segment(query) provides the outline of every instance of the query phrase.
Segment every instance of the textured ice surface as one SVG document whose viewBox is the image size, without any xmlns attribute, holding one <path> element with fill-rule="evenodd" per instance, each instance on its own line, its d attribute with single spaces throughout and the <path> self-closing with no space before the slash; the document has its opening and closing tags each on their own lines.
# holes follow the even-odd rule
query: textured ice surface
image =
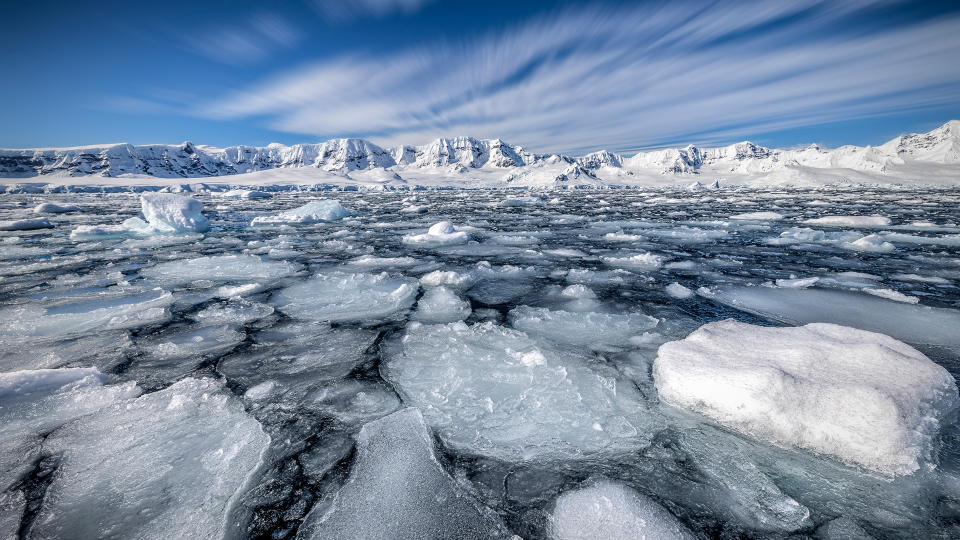
<svg viewBox="0 0 960 540">
<path fill-rule="evenodd" d="M 861 227 L 881 227 L 888 226 L 892 223 L 889 217 L 874 215 L 873 216 L 832 215 L 804 220 L 805 224 L 834 227 L 850 227 L 854 228 Z"/>
<path fill-rule="evenodd" d="M 308 320 L 332 322 L 363 321 L 376 321 L 394 317 L 408 309 L 414 302 L 418 289 L 418 280 L 399 277 L 392 277 L 385 273 L 377 275 L 372 274 L 332 272 L 317 275 L 308 280 L 283 289 L 273 297 L 273 302 L 282 311 L 293 317 Z"/>
<path fill-rule="evenodd" d="M 141 197 L 141 210 L 152 231 L 160 233 L 200 233 L 209 230 L 209 221 L 202 214 L 203 205 L 195 199 L 180 195 L 165 193 L 143 193 Z"/>
<path fill-rule="evenodd" d="M 426 233 L 420 234 L 408 235 L 403 238 L 403 243 L 411 246 L 422 247 L 440 247 L 466 243 L 470 238 L 469 234 L 465 231 L 459 230 L 452 225 L 449 221 L 442 221 L 431 226 Z"/>
<path fill-rule="evenodd" d="M 450 289 L 441 286 L 428 289 L 420 299 L 417 304 L 416 310 L 413 316 L 416 320 L 429 324 L 442 323 L 448 323 L 462 320 L 467 318 L 471 312 L 470 304 L 460 298 Z"/>
<path fill-rule="evenodd" d="M 221 255 L 166 262 L 141 271 L 142 275 L 152 278 L 165 284 L 180 284 L 198 280 L 231 281 L 245 281 L 254 280 L 273 281 L 295 274 L 300 268 L 297 264 L 285 261 L 270 261 L 254 255 Z"/>
<path fill-rule="evenodd" d="M 663 265 L 664 257 L 650 253 L 640 253 L 640 254 L 620 256 L 603 257 L 603 261 L 608 265 L 636 272 L 650 272 L 658 270 Z"/>
<path fill-rule="evenodd" d="M 402 339 L 393 345 L 381 370 L 385 378 L 397 388 L 405 402 L 420 408 L 428 422 L 448 445 L 476 454 L 515 460 L 559 458 L 572 459 L 610 449 L 634 448 L 645 444 L 652 421 L 647 417 L 642 398 L 633 385 L 617 378 L 617 373 L 593 364 L 585 357 L 544 347 L 521 332 L 484 322 L 469 326 L 462 322 L 445 325 L 411 325 Z"/>
<path fill-rule="evenodd" d="M 434 453 L 433 440 L 418 409 L 407 408 L 365 425 L 358 434 L 356 455 L 348 479 L 326 508 L 316 508 L 308 517 L 300 532 L 300 537 L 321 539 L 426 538 L 473 539 L 511 537 L 498 518 L 445 472 Z"/>
<path fill-rule="evenodd" d="M 960 345 L 960 311 L 952 309 L 906 304 L 855 292 L 815 288 L 793 289 L 762 287 L 722 287 L 706 292 L 710 298 L 735 308 L 773 318 L 789 324 L 804 324 L 814 322 L 828 322 L 883 333 L 911 344 Z"/>
<path fill-rule="evenodd" d="M 651 499 L 626 486 L 608 481 L 599 481 L 589 486 L 566 492 L 557 499 L 550 520 L 551 537 L 560 540 L 583 540 L 594 539 L 623 540 L 644 538 L 670 540 L 677 539 L 692 540 L 695 536 L 668 511 Z"/>
<path fill-rule="evenodd" d="M 576 312 L 521 306 L 510 311 L 509 319 L 513 327 L 530 335 L 545 337 L 559 345 L 569 345 L 599 350 L 629 346 L 631 339 L 655 327 L 658 323 L 657 319 L 641 313 L 618 313 Z"/>
<path fill-rule="evenodd" d="M 760 211 L 756 212 L 750 212 L 731 215 L 729 219 L 742 220 L 775 221 L 784 218 L 783 214 L 777 212 L 767 211 Z"/>
<path fill-rule="evenodd" d="M 38 205 L 33 209 L 34 213 L 62 213 L 77 212 L 81 210 L 79 206 L 67 204 L 62 204 L 51 202 L 45 202 Z"/>
<path fill-rule="evenodd" d="M 261 216 L 254 218 L 252 225 L 269 224 L 305 224 L 337 221 L 356 213 L 342 206 L 339 201 L 323 199 L 311 202 L 299 207 L 281 212 L 273 216 Z"/>
<path fill-rule="evenodd" d="M 50 228 L 54 226 L 49 220 L 48 218 L 29 218 L 25 219 L 0 221 L 0 231 L 22 231 Z"/>
<path fill-rule="evenodd" d="M 171 387 L 102 409 L 97 414 L 84 417 L 56 432 L 45 441 L 44 450 L 62 456 L 32 530 L 34 537 L 78 537 L 167 538 L 171 537 L 211 538 L 223 535 L 225 517 L 236 495 L 259 464 L 269 439 L 257 422 L 244 412 L 240 403 L 212 379 L 184 379 Z"/>
<path fill-rule="evenodd" d="M 688 288 L 678 283 L 674 282 L 665 287 L 665 290 L 671 297 L 679 299 L 685 299 L 693 297 L 694 293 Z"/>
<path fill-rule="evenodd" d="M 841 244 L 847 249 L 857 251 L 873 253 L 888 253 L 895 250 L 895 247 L 892 243 L 885 241 L 885 237 L 877 234 L 871 234 L 858 239 L 854 241 Z"/>
<path fill-rule="evenodd" d="M 909 474 L 935 459 L 935 445 L 943 419 L 958 405 L 957 389 L 949 373 L 913 348 L 884 335 L 831 324 L 812 324 L 794 328 L 767 328 L 728 320 L 705 325 L 683 340 L 661 345 L 653 369 L 659 397 L 667 403 L 706 415 L 721 424 L 780 445 L 794 446 L 833 456 L 845 462 L 890 474 Z"/>
</svg>

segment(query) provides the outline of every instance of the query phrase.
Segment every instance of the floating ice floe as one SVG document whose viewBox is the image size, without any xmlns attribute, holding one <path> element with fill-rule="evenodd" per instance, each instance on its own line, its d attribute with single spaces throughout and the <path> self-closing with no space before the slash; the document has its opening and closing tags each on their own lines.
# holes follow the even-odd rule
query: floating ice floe
<svg viewBox="0 0 960 540">
<path fill-rule="evenodd" d="M 299 538 L 329 538 L 365 540 L 375 538 L 426 538 L 445 537 L 463 539 L 485 539 L 508 538 L 512 536 L 494 512 L 486 508 L 444 471 L 435 454 L 431 435 L 420 412 L 414 408 L 407 408 L 363 426 L 357 437 L 356 454 L 348 480 L 328 504 L 318 506 L 307 516 L 298 534 Z"/>
<path fill-rule="evenodd" d="M 688 288 L 678 283 L 674 282 L 665 287 L 665 290 L 669 296 L 678 299 L 685 299 L 693 297 L 694 293 Z"/>
<path fill-rule="evenodd" d="M 392 277 L 385 273 L 379 274 L 331 272 L 317 275 L 306 281 L 287 287 L 276 294 L 272 301 L 283 312 L 297 319 L 330 322 L 375 322 L 393 318 L 408 309 L 413 304 L 419 288 L 417 280 L 403 277 Z"/>
<path fill-rule="evenodd" d="M 136 217 L 129 218 L 119 225 L 82 225 L 75 228 L 69 237 L 76 241 L 101 240 L 105 239 L 144 236 L 155 234 L 193 234 L 205 232 L 210 228 L 209 221 L 202 214 L 203 207 L 199 201 L 189 197 L 167 193 L 145 193 L 141 195 L 141 211 L 146 221 Z"/>
<path fill-rule="evenodd" d="M 648 252 L 637 254 L 636 255 L 615 257 L 615 256 L 602 257 L 603 262 L 608 265 L 636 272 L 652 272 L 661 268 L 664 261 L 664 257 Z"/>
<path fill-rule="evenodd" d="M 252 225 L 276 224 L 307 224 L 337 221 L 347 217 L 356 215 L 356 212 L 343 207 L 338 200 L 323 200 L 313 201 L 297 208 L 281 212 L 274 216 L 261 216 L 253 218 Z"/>
<path fill-rule="evenodd" d="M 683 340 L 666 343 L 660 347 L 653 369 L 658 394 L 664 402 L 705 415 L 720 424 L 774 444 L 805 449 L 886 474 L 897 475 L 910 474 L 935 461 L 940 424 L 960 403 L 951 374 L 911 347 L 885 335 L 832 324 L 813 324 L 792 328 L 770 328 L 727 320 L 706 324 Z"/>
<path fill-rule="evenodd" d="M 701 295 L 737 309 L 790 324 L 804 324 L 814 322 L 833 323 L 885 334 L 912 344 L 944 345 L 949 346 L 960 345 L 960 334 L 956 330 L 960 325 L 960 311 L 949 309 L 895 302 L 859 292 L 811 287 L 802 289 L 740 286 L 698 290 Z M 867 281 L 861 286 L 871 286 L 873 282 Z"/>
<path fill-rule="evenodd" d="M 841 247 L 851 250 L 872 253 L 889 253 L 896 249 L 892 243 L 886 241 L 883 236 L 876 234 L 871 234 L 858 239 L 852 242 L 841 243 Z"/>
<path fill-rule="evenodd" d="M 9 231 L 32 230 L 51 228 L 55 226 L 46 218 L 28 218 L 26 219 L 0 221 L 0 231 Z"/>
<path fill-rule="evenodd" d="M 521 332 L 484 322 L 470 326 L 459 322 L 446 325 L 409 325 L 403 337 L 387 346 L 385 363 L 381 364 L 381 373 L 399 392 L 404 402 L 418 407 L 447 445 L 469 453 L 507 460 L 558 459 L 578 459 L 601 451 L 642 447 L 646 445 L 657 421 L 632 383 L 620 380 L 614 370 L 590 361 L 584 356 L 545 347 Z"/>
<path fill-rule="evenodd" d="M 820 277 L 811 277 L 807 278 L 801 278 L 779 279 L 775 280 L 775 286 L 783 288 L 797 288 L 801 289 L 813 286 L 818 283 L 821 279 Z"/>
<path fill-rule="evenodd" d="M 856 216 L 830 215 L 804 220 L 803 223 L 811 225 L 815 225 L 833 227 L 851 227 L 855 228 L 862 227 L 882 227 L 889 226 L 891 222 L 890 218 L 883 216 L 876 215 L 868 216 Z"/>
<path fill-rule="evenodd" d="M 88 415 L 53 433 L 44 443 L 44 451 L 62 456 L 30 533 L 37 537 L 100 537 L 107 534 L 125 538 L 158 538 L 169 537 L 214 538 L 223 536 L 227 516 L 238 494 L 259 464 L 270 439 L 255 420 L 245 413 L 242 404 L 213 379 L 185 379 L 166 389 L 102 409 L 96 414 Z"/>
<path fill-rule="evenodd" d="M 33 209 L 33 213 L 62 213 L 77 212 L 81 210 L 79 206 L 48 202 L 39 204 Z"/>
<path fill-rule="evenodd" d="M 471 314 L 471 307 L 469 302 L 464 301 L 448 288 L 441 286 L 428 289 L 420 299 L 413 317 L 417 321 L 430 324 L 447 323 L 458 321 L 465 319 Z"/>
<path fill-rule="evenodd" d="M 375 271 L 376 270 L 398 268 L 406 268 L 417 265 L 420 261 L 412 257 L 407 256 L 393 257 L 379 257 L 367 254 L 344 262 L 343 267 L 353 270 Z"/>
<path fill-rule="evenodd" d="M 461 272 L 446 270 L 436 270 L 424 275 L 420 279 L 420 284 L 424 287 L 439 287 L 441 286 L 456 290 L 462 290 L 470 288 L 478 280 L 473 274 L 468 272 Z"/>
<path fill-rule="evenodd" d="M 752 212 L 736 214 L 730 216 L 730 219 L 739 220 L 772 221 L 782 220 L 785 216 L 777 212 L 767 211 L 759 211 L 757 212 Z"/>
<path fill-rule="evenodd" d="M 863 288 L 863 292 L 876 296 L 887 299 L 910 304 L 915 304 L 919 303 L 919 298 L 914 296 L 910 296 L 891 289 L 883 288 Z"/>
<path fill-rule="evenodd" d="M 224 192 L 215 193 L 214 196 L 224 198 L 256 199 L 267 198 L 273 197 L 269 192 L 254 190 L 232 189 Z"/>
<path fill-rule="evenodd" d="M 604 480 L 585 487 L 563 493 L 557 500 L 550 516 L 549 527 L 551 537 L 557 540 L 584 540 L 592 538 L 601 538 L 607 540 L 652 539 L 663 540 L 691 540 L 695 537 L 685 526 L 664 508 L 651 499 L 624 485 Z"/>
<path fill-rule="evenodd" d="M 511 197 L 503 200 L 499 204 L 501 207 L 508 208 L 529 207 L 538 205 L 542 202 L 540 199 L 533 197 Z"/>
<path fill-rule="evenodd" d="M 403 237 L 403 243 L 411 246 L 420 247 L 438 247 L 462 244 L 470 240 L 470 236 L 467 232 L 457 229 L 448 221 L 441 221 L 431 226 L 425 234 L 409 235 Z"/>
<path fill-rule="evenodd" d="M 630 346 L 631 338 L 639 336 L 645 331 L 656 327 L 659 321 L 657 319 L 641 313 L 618 314 L 591 312 L 582 313 L 521 306 L 510 311 L 508 316 L 512 326 L 530 335 L 544 337 L 560 345 L 569 345 L 598 350 L 608 350 Z"/>
<path fill-rule="evenodd" d="M 152 267 L 141 270 L 141 275 L 155 280 L 166 285 L 176 285 L 201 280 L 209 280 L 223 282 L 231 282 L 251 280 L 273 281 L 293 275 L 301 269 L 299 265 L 286 261 L 270 261 L 254 255 L 221 255 L 171 261 L 160 263 Z"/>
</svg>

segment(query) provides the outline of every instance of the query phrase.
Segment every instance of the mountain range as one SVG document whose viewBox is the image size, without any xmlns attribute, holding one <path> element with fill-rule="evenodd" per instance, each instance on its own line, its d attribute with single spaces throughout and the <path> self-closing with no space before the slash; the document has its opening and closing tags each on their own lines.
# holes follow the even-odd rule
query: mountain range
<svg viewBox="0 0 960 540">
<path fill-rule="evenodd" d="M 314 144 L 213 147 L 186 142 L 178 145 L 143 145 L 117 144 L 64 148 L 0 149 L 0 177 L 13 178 L 45 177 L 164 178 L 202 178 L 307 168 L 322 172 L 321 177 L 389 184 L 497 185 L 535 187 L 683 183 L 702 181 L 752 184 L 761 181 L 775 184 L 850 182 L 960 184 L 960 121 L 953 120 L 927 133 L 903 135 L 878 146 L 825 148 L 815 145 L 794 149 L 770 149 L 747 141 L 722 147 L 704 148 L 693 146 L 639 152 L 628 157 L 603 150 L 578 157 L 556 154 L 537 154 L 497 139 L 478 139 L 470 137 L 442 138 L 425 145 L 382 148 L 364 139 L 336 139 Z M 255 177 L 277 178 L 275 174 Z"/>
</svg>

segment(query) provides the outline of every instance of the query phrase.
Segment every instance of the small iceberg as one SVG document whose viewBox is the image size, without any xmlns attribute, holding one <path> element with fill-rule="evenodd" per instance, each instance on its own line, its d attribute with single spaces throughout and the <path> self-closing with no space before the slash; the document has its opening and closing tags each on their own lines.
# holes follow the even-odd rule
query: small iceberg
<svg viewBox="0 0 960 540">
<path fill-rule="evenodd" d="M 416 235 L 408 235 L 403 237 L 403 243 L 411 246 L 422 247 L 438 247 L 454 245 L 466 243 L 471 239 L 467 232 L 457 229 L 448 221 L 442 221 L 435 224 L 428 229 L 427 233 Z"/>
<path fill-rule="evenodd" d="M 356 212 L 342 206 L 338 200 L 325 200 L 313 201 L 297 208 L 285 211 L 273 216 L 260 216 L 253 219 L 251 225 L 288 224 L 307 224 L 338 221 L 346 217 L 356 215 Z"/>
</svg>

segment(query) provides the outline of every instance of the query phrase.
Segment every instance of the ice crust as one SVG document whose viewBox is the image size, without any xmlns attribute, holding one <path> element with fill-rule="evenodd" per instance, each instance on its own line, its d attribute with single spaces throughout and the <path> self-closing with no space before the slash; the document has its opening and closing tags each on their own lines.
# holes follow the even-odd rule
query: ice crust
<svg viewBox="0 0 960 540">
<path fill-rule="evenodd" d="M 272 301 L 277 308 L 291 316 L 300 319 L 327 322 L 354 322 L 359 321 L 374 322 L 392 318 L 405 311 L 413 304 L 419 288 L 417 280 L 400 277 L 392 277 L 385 273 L 378 274 L 332 272 L 315 275 L 312 279 L 287 287 L 276 294 Z"/>
<path fill-rule="evenodd" d="M 566 492 L 557 499 L 550 520 L 550 536 L 557 540 L 582 540 L 595 539 L 616 540 L 641 539 L 676 540 L 693 540 L 694 536 L 687 528 L 665 509 L 651 499 L 628 487 L 611 481 L 602 480 L 586 487 Z"/>
<path fill-rule="evenodd" d="M 366 540 L 376 538 L 454 538 L 473 539 L 508 538 L 512 537 L 497 517 L 446 473 L 436 457 L 430 433 L 419 411 L 414 408 L 407 408 L 363 426 L 357 437 L 356 454 L 348 479 L 326 508 L 315 509 L 307 518 L 299 534 L 300 538 L 323 539 L 329 538 Z"/>
<path fill-rule="evenodd" d="M 279 224 L 307 224 L 338 221 L 357 214 L 346 208 L 337 200 L 321 199 L 293 209 L 281 212 L 274 216 L 260 216 L 253 219 L 252 225 Z"/>
<path fill-rule="evenodd" d="M 768 328 L 727 320 L 706 324 L 683 340 L 666 343 L 659 348 L 653 371 L 660 398 L 667 403 L 703 414 L 724 425 L 778 445 L 797 447 L 828 455 L 849 463 L 891 475 L 910 474 L 935 461 L 935 447 L 942 421 L 958 406 L 957 389 L 949 373 L 915 349 L 887 336 L 832 324 L 810 324 L 795 328 Z"/>
<path fill-rule="evenodd" d="M 633 385 L 618 379 L 617 373 L 590 363 L 586 357 L 544 347 L 523 333 L 488 323 L 480 323 L 470 326 L 460 322 L 443 325 L 409 325 L 405 335 L 388 349 L 388 362 L 381 365 L 381 374 L 398 389 L 404 402 L 420 408 L 428 424 L 437 431 L 446 444 L 471 453 L 510 460 L 549 459 L 575 459 L 606 450 L 644 446 L 651 424 L 644 414 L 643 400 Z"/>
<path fill-rule="evenodd" d="M 254 280 L 273 281 L 295 274 L 300 270 L 299 265 L 285 261 L 270 261 L 254 255 L 221 255 L 180 260 L 161 263 L 141 271 L 142 275 L 156 280 L 166 285 L 177 285 L 199 280 L 209 280 L 227 282 L 233 282 Z"/>
<path fill-rule="evenodd" d="M 525 306 L 521 306 L 510 311 L 508 317 L 513 327 L 530 335 L 543 337 L 560 345 L 567 345 L 599 350 L 607 350 L 630 346 L 631 339 L 657 326 L 659 320 L 641 313 L 608 313 L 590 312 L 582 313 Z"/>
</svg>

